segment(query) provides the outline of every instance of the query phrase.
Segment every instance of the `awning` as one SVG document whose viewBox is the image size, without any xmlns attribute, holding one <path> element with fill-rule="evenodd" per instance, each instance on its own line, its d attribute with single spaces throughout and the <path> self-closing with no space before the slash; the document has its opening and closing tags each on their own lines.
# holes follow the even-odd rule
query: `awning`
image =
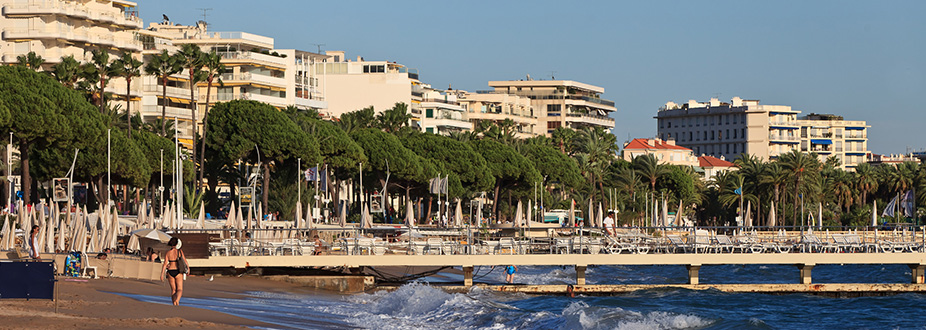
<svg viewBox="0 0 926 330">
<path fill-rule="evenodd" d="M 178 98 L 172 97 L 168 97 L 169 100 L 173 102 L 185 104 L 189 104 L 192 102 L 188 99 Z"/>
<path fill-rule="evenodd" d="M 832 144 L 832 142 L 831 140 L 815 139 L 811 139 L 811 144 L 823 144 L 828 145 Z"/>
</svg>

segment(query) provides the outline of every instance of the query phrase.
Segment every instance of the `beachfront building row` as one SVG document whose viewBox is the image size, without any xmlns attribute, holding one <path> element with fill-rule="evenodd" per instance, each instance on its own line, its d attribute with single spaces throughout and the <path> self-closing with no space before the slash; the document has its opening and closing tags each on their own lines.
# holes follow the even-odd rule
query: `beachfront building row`
<svg viewBox="0 0 926 330">
<path fill-rule="evenodd" d="M 732 160 L 741 153 L 751 154 L 765 160 L 774 159 L 793 150 L 816 153 L 822 160 L 832 156 L 838 158 L 843 169 L 852 170 L 858 164 L 866 161 L 867 149 L 867 130 L 869 126 L 863 121 L 846 121 L 841 116 L 812 114 L 801 117 L 799 111 L 783 105 L 763 105 L 757 100 L 745 100 L 735 96 L 729 103 L 713 98 L 708 102 L 699 102 L 691 100 L 684 104 L 669 102 L 657 112 L 657 137 L 675 140 L 677 144 L 694 150 L 695 154 L 705 154 Z"/>
<path fill-rule="evenodd" d="M 697 156 L 692 149 L 687 148 L 677 145 L 675 139 L 664 140 L 657 138 L 636 138 L 624 144 L 622 150 L 622 158 L 627 161 L 631 161 L 638 156 L 651 155 L 661 164 L 684 166 L 691 166 L 696 172 L 701 174 L 702 179 L 706 181 L 711 179 L 717 174 L 727 171 L 736 170 L 737 168 L 734 164 L 726 160 L 723 155 L 719 158 L 708 155 L 703 155 Z"/>
</svg>

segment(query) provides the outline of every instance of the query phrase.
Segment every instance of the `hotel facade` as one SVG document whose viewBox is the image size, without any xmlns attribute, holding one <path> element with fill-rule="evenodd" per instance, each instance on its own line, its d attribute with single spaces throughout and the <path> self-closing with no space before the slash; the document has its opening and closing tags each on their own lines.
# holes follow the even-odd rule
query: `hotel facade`
<svg viewBox="0 0 926 330">
<path fill-rule="evenodd" d="M 729 103 L 713 98 L 708 102 L 699 102 L 691 100 L 684 104 L 669 102 L 657 112 L 657 136 L 662 139 L 674 139 L 678 145 L 692 149 L 698 155 L 708 155 L 725 159 L 734 159 L 741 153 L 751 154 L 765 160 L 777 159 L 781 155 L 794 150 L 814 152 L 823 160 L 831 155 L 839 158 L 843 169 L 853 169 L 859 162 L 864 162 L 867 151 L 867 126 L 864 121 L 844 121 L 840 118 L 812 116 L 798 118 L 801 112 L 784 105 L 761 105 L 758 100 L 745 100 L 735 96 Z M 834 148 L 837 142 L 841 148 Z M 849 141 L 844 138 L 850 136 Z"/>
<path fill-rule="evenodd" d="M 516 95 L 530 99 L 539 129 L 535 128 L 534 133 L 549 136 L 557 127 L 565 127 L 575 129 L 581 129 L 587 127 L 599 127 L 609 131 L 615 127 L 615 120 L 609 116 L 616 110 L 613 101 L 599 98 L 604 92 L 604 88 L 570 80 L 527 80 L 515 81 L 490 81 L 489 86 L 495 89 L 489 93 Z"/>
</svg>

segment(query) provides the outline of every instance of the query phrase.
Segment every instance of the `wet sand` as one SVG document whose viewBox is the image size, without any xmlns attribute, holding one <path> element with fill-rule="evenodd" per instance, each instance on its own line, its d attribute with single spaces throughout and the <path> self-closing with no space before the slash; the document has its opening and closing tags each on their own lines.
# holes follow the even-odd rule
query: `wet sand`
<svg viewBox="0 0 926 330">
<path fill-rule="evenodd" d="M 100 279 L 79 279 L 58 277 L 58 312 L 55 314 L 55 302 L 48 300 L 0 300 L 0 329 L 98 329 L 102 328 L 141 329 L 188 328 L 205 329 L 219 329 L 274 326 L 269 324 L 214 311 L 191 307 L 179 306 L 143 302 L 114 293 L 160 296 L 169 296 L 170 291 L 168 283 L 110 278 Z M 246 277 L 214 277 L 214 281 L 208 281 L 209 276 L 190 276 L 185 283 L 183 297 L 203 297 L 236 298 L 242 293 L 248 291 L 283 292 L 314 294 L 325 294 L 286 283 Z"/>
</svg>

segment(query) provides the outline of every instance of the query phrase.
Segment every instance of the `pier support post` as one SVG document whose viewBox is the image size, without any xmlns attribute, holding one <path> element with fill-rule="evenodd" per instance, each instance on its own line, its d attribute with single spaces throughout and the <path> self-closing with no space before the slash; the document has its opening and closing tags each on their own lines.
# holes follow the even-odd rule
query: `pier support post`
<svg viewBox="0 0 926 330">
<path fill-rule="evenodd" d="M 688 284 L 694 285 L 698 285 L 699 283 L 699 272 L 701 265 L 699 264 L 692 264 L 690 265 L 686 265 L 686 267 L 688 271 L 688 277 L 689 279 Z"/>
<path fill-rule="evenodd" d="M 797 266 L 800 271 L 800 283 L 803 284 L 811 284 L 812 282 L 811 272 L 815 264 L 798 264 Z"/>
<path fill-rule="evenodd" d="M 473 266 L 469 266 L 466 265 L 462 266 L 464 278 L 464 286 L 469 287 L 473 286 Z"/>
<path fill-rule="evenodd" d="M 576 285 L 584 285 L 586 284 L 585 275 L 587 267 L 587 265 L 577 265 L 575 266 L 576 274 Z"/>
<path fill-rule="evenodd" d="M 924 284 L 924 274 L 926 274 L 926 265 L 922 264 L 909 264 L 908 266 L 910 267 L 912 276 L 911 283 L 916 284 Z"/>
</svg>

